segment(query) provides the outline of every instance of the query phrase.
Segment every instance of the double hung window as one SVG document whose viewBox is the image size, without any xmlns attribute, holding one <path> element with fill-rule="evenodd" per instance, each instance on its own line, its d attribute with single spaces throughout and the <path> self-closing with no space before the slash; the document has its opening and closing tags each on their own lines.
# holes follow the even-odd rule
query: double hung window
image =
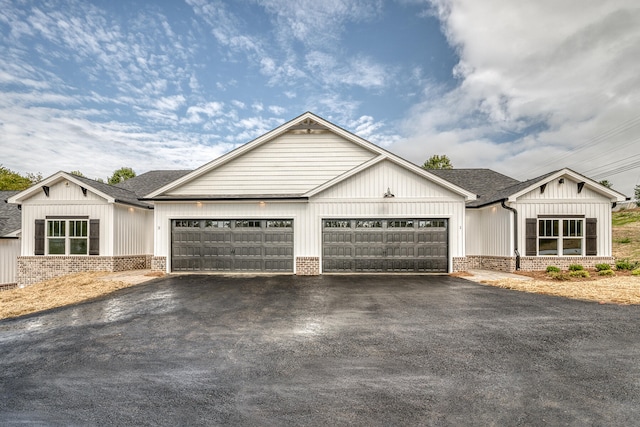
<svg viewBox="0 0 640 427">
<path fill-rule="evenodd" d="M 89 239 L 88 229 L 89 227 L 89 221 L 84 219 L 79 220 L 57 219 L 47 220 L 46 232 L 47 250 L 47 255 L 88 255 Z"/>
<path fill-rule="evenodd" d="M 543 256 L 579 256 L 584 255 L 585 242 L 584 225 L 584 218 L 574 219 L 565 219 L 559 218 L 557 219 L 538 219 L 538 255 Z"/>
</svg>

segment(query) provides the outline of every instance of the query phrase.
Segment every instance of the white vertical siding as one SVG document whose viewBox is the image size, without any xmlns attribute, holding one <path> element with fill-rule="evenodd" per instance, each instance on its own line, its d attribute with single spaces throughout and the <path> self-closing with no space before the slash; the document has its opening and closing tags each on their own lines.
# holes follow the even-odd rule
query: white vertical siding
<svg viewBox="0 0 640 427">
<path fill-rule="evenodd" d="M 27 201 L 22 206 L 22 247 L 21 254 L 24 256 L 33 256 L 34 252 L 35 220 L 47 217 L 64 216 L 87 216 L 91 219 L 100 219 L 100 255 L 105 255 L 109 256 L 113 255 L 113 239 L 109 237 L 113 235 L 113 206 L 106 203 L 98 204 L 57 204 L 52 201 L 49 205 L 36 204 L 32 204 Z"/>
<path fill-rule="evenodd" d="M 509 211 L 497 204 L 478 209 L 467 209 L 466 214 L 466 238 L 467 244 L 466 255 L 472 255 L 499 256 L 513 256 L 514 253 L 512 232 L 513 226 L 513 214 Z"/>
<path fill-rule="evenodd" d="M 115 224 L 113 238 L 113 256 L 126 255 L 132 255 L 151 254 L 153 251 L 153 214 L 152 210 L 125 206 L 121 205 L 114 205 L 114 222 Z"/>
<path fill-rule="evenodd" d="M 538 215 L 552 215 L 560 217 L 564 215 L 584 215 L 585 218 L 597 218 L 597 236 L 598 256 L 611 256 L 611 202 L 605 201 L 604 202 L 602 196 L 599 201 L 584 202 L 580 200 L 572 202 L 565 201 L 559 202 L 541 200 L 537 203 L 530 203 L 522 202 L 514 203 L 512 206 L 518 210 L 519 216 L 519 244 L 521 248 L 525 248 L 525 226 L 527 218 L 537 218 Z"/>
<path fill-rule="evenodd" d="M 299 194 L 304 193 L 357 166 L 373 158 L 375 154 L 330 132 L 316 133 L 299 133 L 289 132 L 260 146 L 198 178 L 177 188 L 168 194 L 179 195 L 279 194 Z"/>
<path fill-rule="evenodd" d="M 349 200 L 358 199 L 381 199 L 388 189 L 397 199 L 402 198 L 441 200 L 445 201 L 452 200 L 458 200 L 462 197 L 425 178 L 390 161 L 385 160 L 366 169 L 318 194 L 316 197 L 323 199 L 345 199 Z"/>
<path fill-rule="evenodd" d="M 28 202 L 34 204 L 41 202 L 47 203 L 64 202 L 87 203 L 104 202 L 104 199 L 97 195 L 89 191 L 87 191 L 86 197 L 83 193 L 81 187 L 69 181 L 64 180 L 50 186 L 49 191 L 49 196 L 47 197 L 44 191 L 40 191 L 29 198 Z"/>
<path fill-rule="evenodd" d="M 299 202 L 260 201 L 242 202 L 157 202 L 155 206 L 155 256 L 167 256 L 170 270 L 171 232 L 171 220 L 187 218 L 233 219 L 242 218 L 292 218 L 294 222 L 294 257 L 322 257 L 322 218 L 445 218 L 449 220 L 449 264 L 453 265 L 451 258 L 465 256 L 465 209 L 463 197 L 455 194 L 423 177 L 389 162 L 382 162 L 339 183 L 307 201 Z M 382 197 L 388 188 L 396 195 L 392 198 Z"/>
<path fill-rule="evenodd" d="M 17 283 L 17 258 L 20 254 L 21 248 L 21 243 L 20 239 L 0 239 L 0 285 Z"/>
<path fill-rule="evenodd" d="M 518 198 L 518 202 L 523 201 L 527 201 L 532 202 L 536 201 L 549 200 L 561 201 L 568 200 L 573 201 L 580 200 L 584 201 L 589 200 L 602 200 L 603 196 L 585 186 L 579 194 L 578 191 L 578 182 L 575 181 L 567 177 L 563 177 L 564 182 L 560 184 L 560 178 L 548 182 L 543 193 L 538 187 L 528 193 L 523 195 Z"/>
</svg>

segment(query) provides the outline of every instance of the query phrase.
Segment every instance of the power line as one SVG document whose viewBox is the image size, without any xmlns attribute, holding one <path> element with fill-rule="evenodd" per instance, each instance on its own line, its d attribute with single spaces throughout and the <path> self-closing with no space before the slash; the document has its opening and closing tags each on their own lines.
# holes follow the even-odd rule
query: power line
<svg viewBox="0 0 640 427">
<path fill-rule="evenodd" d="M 532 175 L 537 171 L 548 168 L 551 165 L 556 164 L 562 160 L 579 152 L 595 146 L 604 142 L 613 137 L 625 132 L 630 129 L 640 124 L 640 116 L 637 116 L 603 132 L 602 133 L 591 138 L 584 143 L 574 148 L 555 158 L 551 162 L 539 167 L 533 168 L 525 172 L 526 175 Z"/>
</svg>

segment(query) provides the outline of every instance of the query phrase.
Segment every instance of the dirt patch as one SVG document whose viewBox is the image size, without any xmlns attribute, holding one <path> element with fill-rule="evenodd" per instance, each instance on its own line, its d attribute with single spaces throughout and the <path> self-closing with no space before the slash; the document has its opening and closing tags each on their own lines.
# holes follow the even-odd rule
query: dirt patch
<svg viewBox="0 0 640 427">
<path fill-rule="evenodd" d="M 126 281 L 103 280 L 110 272 L 91 272 L 74 274 L 52 279 L 22 288 L 9 290 L 0 292 L 0 319 L 11 318 L 72 304 L 102 296 L 123 288 L 136 285 Z"/>
<path fill-rule="evenodd" d="M 640 304 L 640 276 L 633 276 L 627 271 L 616 271 L 616 276 L 598 276 L 596 272 L 590 270 L 591 278 L 572 278 L 568 281 L 562 281 L 550 279 L 545 272 L 526 272 L 518 273 L 533 278 L 534 280 L 503 279 L 496 281 L 488 281 L 483 283 L 491 286 L 533 293 L 551 295 L 589 301 L 596 301 L 600 303 L 609 303 L 629 305 L 635 305 Z"/>
</svg>

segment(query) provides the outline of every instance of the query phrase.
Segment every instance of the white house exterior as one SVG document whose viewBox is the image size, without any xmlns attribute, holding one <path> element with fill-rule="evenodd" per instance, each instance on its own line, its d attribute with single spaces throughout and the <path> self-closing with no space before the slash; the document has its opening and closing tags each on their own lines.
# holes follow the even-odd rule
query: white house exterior
<svg viewBox="0 0 640 427">
<path fill-rule="evenodd" d="M 17 267 L 16 260 L 20 253 L 21 247 L 20 232 L 21 213 L 17 206 L 7 204 L 5 201 L 19 192 L 17 191 L 0 191 L 0 289 L 15 287 L 17 283 Z"/>
<path fill-rule="evenodd" d="M 20 204 L 22 212 L 22 243 L 20 256 L 17 261 L 18 284 L 25 285 L 65 274 L 81 271 L 115 271 L 149 267 L 153 248 L 152 225 L 153 212 L 150 205 L 139 201 L 134 195 L 111 186 L 63 172 L 59 172 L 11 198 L 9 202 Z M 124 199 L 117 199 L 114 195 L 123 192 Z"/>
<path fill-rule="evenodd" d="M 572 264 L 580 264 L 586 267 L 593 267 L 600 262 L 612 263 L 611 226 L 611 216 L 612 206 L 625 199 L 623 195 L 568 169 L 562 169 L 525 182 L 515 183 L 498 189 L 467 204 L 466 218 L 467 228 L 467 264 L 469 268 L 486 268 L 506 271 L 523 270 L 542 270 L 551 264 L 565 269 Z M 464 171 L 436 171 L 439 176 L 446 177 L 464 187 L 469 177 L 464 177 Z"/>
<path fill-rule="evenodd" d="M 547 265 L 565 266 L 574 262 L 589 266 L 602 262 L 611 262 L 611 204 L 625 200 L 624 196 L 566 168 L 523 183 L 487 169 L 432 171 L 425 170 L 313 114 L 308 112 L 194 171 L 151 171 L 114 186 L 60 172 L 24 191 L 9 197 L 9 203 L 21 206 L 21 247 L 14 274 L 20 286 L 75 271 L 118 270 L 145 268 L 171 273 L 194 272 L 270 272 L 306 275 L 333 273 L 449 273 L 475 267 L 508 271 L 544 269 Z"/>
<path fill-rule="evenodd" d="M 464 204 L 475 198 L 474 194 L 456 186 L 310 113 L 306 114 L 146 196 L 155 206 L 155 245 L 154 268 L 170 271 L 283 271 L 298 274 L 317 274 L 331 272 L 451 272 L 457 260 L 464 259 Z M 262 240 L 262 248 L 255 251 L 235 241 L 244 239 Z M 270 228 L 287 228 L 283 236 L 275 236 Z M 280 247 L 268 249 L 266 239 L 275 239 Z M 440 241 L 425 241 L 439 235 Z"/>
</svg>

